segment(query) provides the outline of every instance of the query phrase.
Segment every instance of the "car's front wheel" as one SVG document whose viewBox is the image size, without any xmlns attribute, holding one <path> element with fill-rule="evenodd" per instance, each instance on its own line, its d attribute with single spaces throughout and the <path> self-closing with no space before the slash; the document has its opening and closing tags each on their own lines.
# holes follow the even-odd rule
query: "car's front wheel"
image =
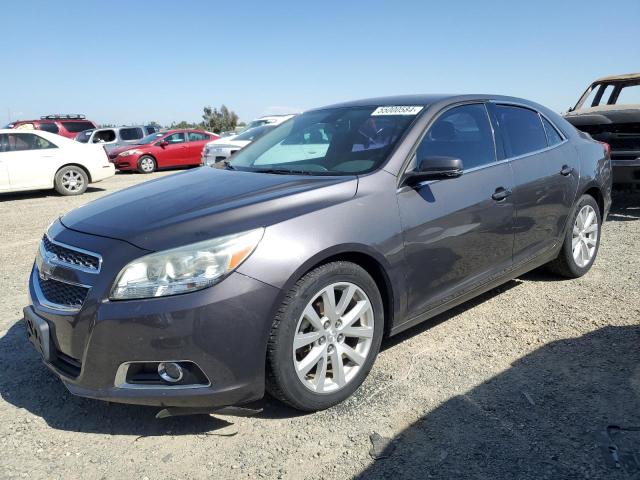
<svg viewBox="0 0 640 480">
<path fill-rule="evenodd" d="M 88 175 L 83 168 L 73 165 L 62 167 L 56 174 L 54 180 L 54 189 L 60 194 L 65 196 L 80 195 L 86 191 L 89 181 Z"/>
<path fill-rule="evenodd" d="M 381 297 L 375 282 L 367 272 L 357 265 L 349 262 L 333 262 L 316 268 L 300 279 L 286 297 L 274 320 L 268 346 L 267 371 L 267 389 L 271 395 L 300 410 L 311 411 L 325 409 L 343 401 L 356 391 L 368 374 L 378 353 L 384 327 L 384 311 Z"/>
<path fill-rule="evenodd" d="M 147 174 L 155 171 L 157 167 L 154 158 L 148 155 L 143 155 L 138 161 L 138 172 Z"/>
<path fill-rule="evenodd" d="M 601 214 L 598 204 L 592 196 L 584 194 L 578 201 L 562 246 L 557 258 L 548 264 L 551 271 L 567 278 L 579 278 L 588 272 L 596 258 L 599 247 L 601 228 Z"/>
</svg>

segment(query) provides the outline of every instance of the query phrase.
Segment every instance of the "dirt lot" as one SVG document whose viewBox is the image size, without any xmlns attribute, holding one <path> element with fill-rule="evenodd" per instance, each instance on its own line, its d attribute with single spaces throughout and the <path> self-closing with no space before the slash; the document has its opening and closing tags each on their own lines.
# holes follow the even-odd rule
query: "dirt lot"
<svg viewBox="0 0 640 480">
<path fill-rule="evenodd" d="M 424 325 L 384 342 L 383 350 L 369 378 L 353 398 L 333 410 L 303 416 L 268 399 L 257 404 L 264 412 L 254 417 L 193 416 L 154 420 L 157 409 L 104 403 L 74 397 L 47 371 L 27 342 L 20 317 L 27 300 L 27 278 L 39 239 L 51 220 L 66 211 L 105 194 L 163 174 L 145 175 L 117 175 L 78 198 L 62 198 L 52 194 L 34 193 L 0 197 L 0 399 L 0 478 L 170 478 L 482 478 L 491 479 L 640 478 L 640 410 L 640 194 L 619 197 L 605 226 L 598 260 L 586 278 L 565 282 L 540 272 L 530 273 Z M 372 432 L 392 440 L 377 461 L 369 455 Z"/>
</svg>

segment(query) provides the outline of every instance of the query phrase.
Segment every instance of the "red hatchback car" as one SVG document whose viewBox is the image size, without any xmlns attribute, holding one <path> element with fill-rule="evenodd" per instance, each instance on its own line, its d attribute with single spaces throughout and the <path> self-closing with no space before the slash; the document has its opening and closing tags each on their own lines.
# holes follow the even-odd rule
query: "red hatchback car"
<svg viewBox="0 0 640 480">
<path fill-rule="evenodd" d="M 170 131 L 155 133 L 147 136 L 140 140 L 136 145 L 117 148 L 112 150 L 109 154 L 110 161 L 114 163 L 116 169 L 123 171 L 137 171 L 141 173 L 149 173 L 161 168 L 192 166 L 201 165 L 201 153 L 205 144 L 210 141 L 220 138 L 213 133 L 195 130 L 168 130 Z"/>
</svg>

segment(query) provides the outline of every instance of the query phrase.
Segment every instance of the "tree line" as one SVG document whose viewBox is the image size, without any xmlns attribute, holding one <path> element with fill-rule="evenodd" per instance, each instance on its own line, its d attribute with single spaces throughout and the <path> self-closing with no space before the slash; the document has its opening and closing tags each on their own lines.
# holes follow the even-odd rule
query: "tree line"
<svg viewBox="0 0 640 480">
<path fill-rule="evenodd" d="M 238 115 L 223 104 L 219 109 L 208 106 L 203 107 L 202 121 L 198 122 L 189 122 L 184 120 L 177 122 L 173 122 L 169 125 L 162 125 L 155 121 L 148 122 L 148 125 L 158 126 L 162 128 L 179 129 L 196 129 L 209 131 L 217 133 L 232 131 L 239 126 L 244 126 L 244 123 L 239 122 Z"/>
</svg>

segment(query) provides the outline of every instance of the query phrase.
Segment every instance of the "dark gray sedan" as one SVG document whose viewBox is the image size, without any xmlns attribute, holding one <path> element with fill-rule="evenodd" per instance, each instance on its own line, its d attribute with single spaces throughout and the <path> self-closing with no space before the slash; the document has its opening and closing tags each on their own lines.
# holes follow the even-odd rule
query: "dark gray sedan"
<svg viewBox="0 0 640 480">
<path fill-rule="evenodd" d="M 31 304 L 24 311 L 29 337 L 47 365 L 74 394 L 113 401 L 166 406 L 219 406 L 248 402 L 262 397 L 265 390 L 302 411 L 329 408 L 354 393 L 370 371 L 384 335 L 393 335 L 543 264 L 561 276 L 575 278 L 588 272 L 598 253 L 602 223 L 610 208 L 611 166 L 605 148 L 544 107 L 522 99 L 482 95 L 452 96 L 428 95 L 381 98 L 352 102 L 309 111 L 285 123 L 236 154 L 224 169 L 201 168 L 142 184 L 95 201 L 58 219 L 44 235 L 30 278 Z"/>
</svg>

